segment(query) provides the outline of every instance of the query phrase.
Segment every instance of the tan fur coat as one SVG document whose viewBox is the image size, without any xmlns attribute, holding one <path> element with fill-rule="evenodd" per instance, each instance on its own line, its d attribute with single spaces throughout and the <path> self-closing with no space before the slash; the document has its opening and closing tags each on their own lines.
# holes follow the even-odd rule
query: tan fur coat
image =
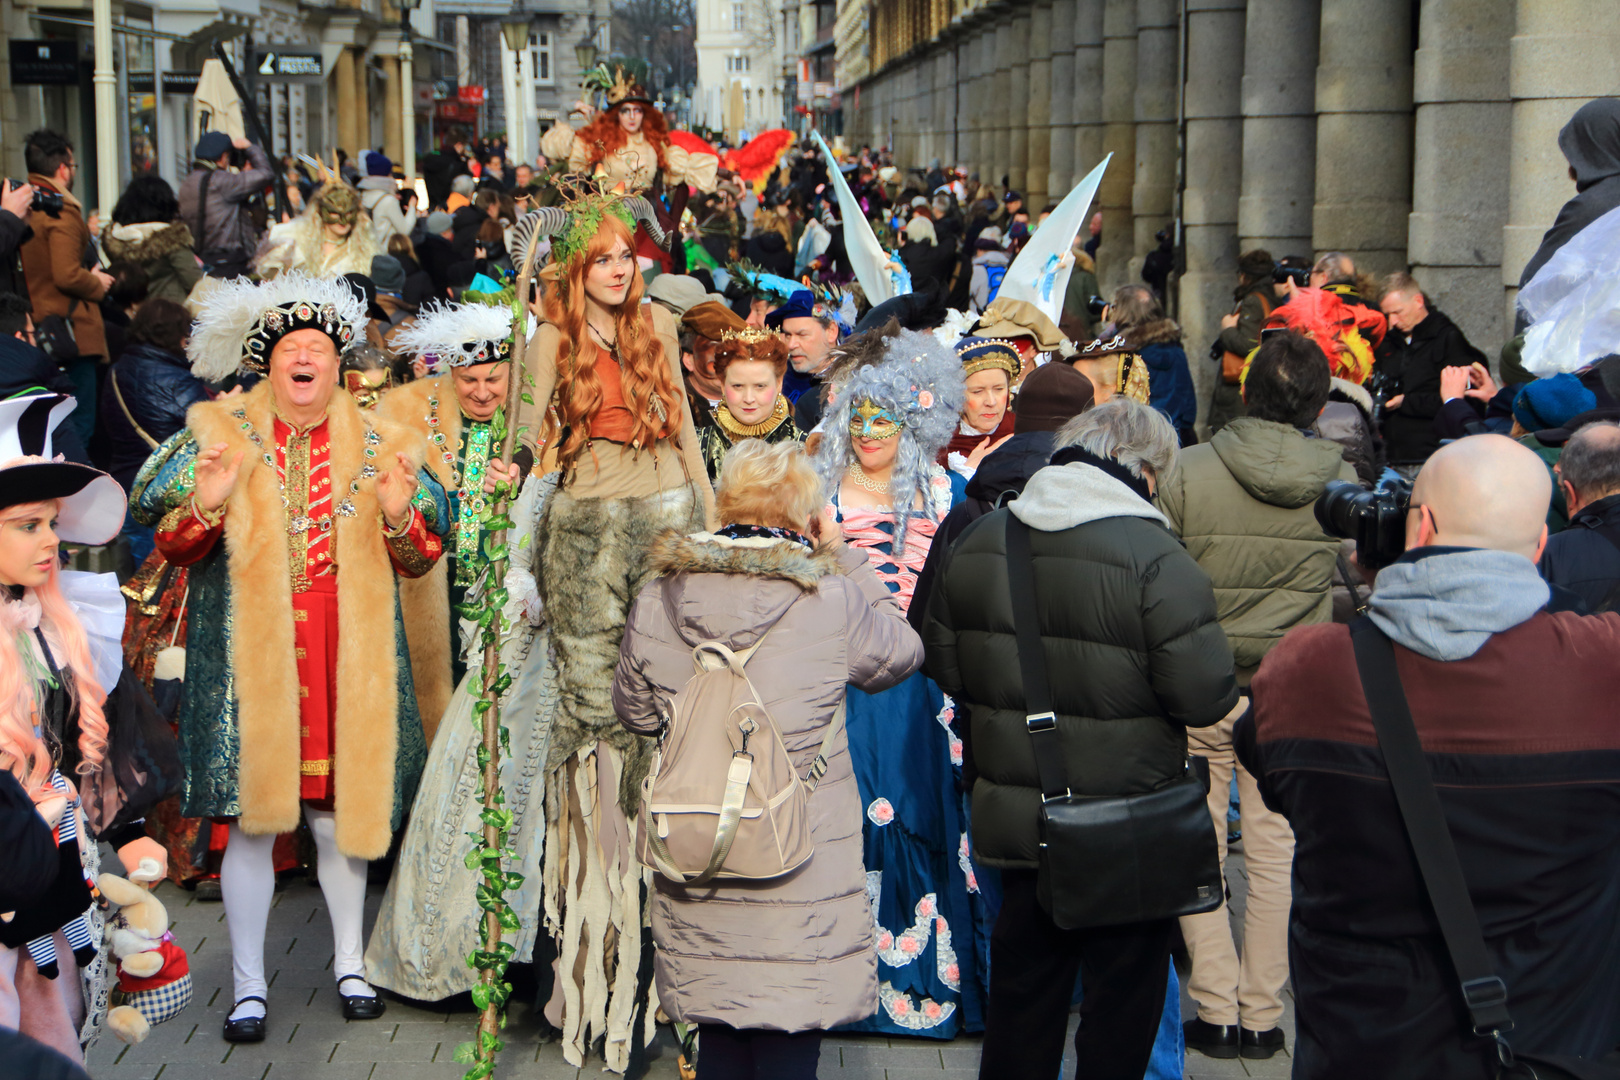
<svg viewBox="0 0 1620 1080">
<path fill-rule="evenodd" d="M 232 671 L 239 711 L 239 825 L 250 835 L 295 830 L 300 818 L 300 716 L 287 536 L 275 473 L 231 412 L 240 407 L 263 439 L 273 431 L 273 408 L 268 382 L 245 395 L 198 404 L 188 413 L 188 427 L 202 448 L 225 442 L 228 456 L 242 452 L 241 472 L 227 504 L 224 539 L 228 556 L 232 623 Z M 390 844 L 398 743 L 395 636 L 395 575 L 384 538 L 374 481 L 366 481 L 353 497 L 356 516 L 337 519 L 333 547 L 337 563 L 341 631 L 338 652 L 334 766 L 337 843 L 345 855 L 370 859 L 384 855 Z M 357 474 L 364 463 L 364 420 L 353 399 L 340 389 L 329 407 L 330 470 L 335 488 Z M 380 419 L 373 424 L 382 439 L 375 462 L 383 463 L 402 451 L 419 464 L 425 454 L 421 437 L 402 426 Z"/>
</svg>

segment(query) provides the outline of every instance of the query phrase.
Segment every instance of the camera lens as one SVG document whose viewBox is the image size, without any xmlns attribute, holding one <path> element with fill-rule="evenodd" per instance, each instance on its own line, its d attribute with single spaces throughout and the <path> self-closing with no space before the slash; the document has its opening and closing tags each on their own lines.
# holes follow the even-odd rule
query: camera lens
<svg viewBox="0 0 1620 1080">
<path fill-rule="evenodd" d="M 1107 302 L 1102 296 L 1092 295 L 1087 299 L 1087 309 L 1090 316 L 1094 319 L 1101 319 L 1108 306 Z"/>
<path fill-rule="evenodd" d="M 1359 532 L 1358 521 L 1372 503 L 1374 495 L 1353 482 L 1334 480 L 1328 482 L 1315 504 L 1314 511 L 1318 524 L 1326 534 L 1344 539 L 1355 539 Z"/>
</svg>

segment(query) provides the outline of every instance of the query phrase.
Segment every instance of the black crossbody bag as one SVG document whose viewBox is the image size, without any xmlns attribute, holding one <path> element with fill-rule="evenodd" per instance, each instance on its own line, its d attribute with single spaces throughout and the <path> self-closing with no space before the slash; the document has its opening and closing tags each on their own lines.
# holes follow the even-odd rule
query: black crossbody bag
<svg viewBox="0 0 1620 1080">
<path fill-rule="evenodd" d="M 1040 843 L 1037 900 L 1060 929 L 1081 929 L 1152 921 L 1215 910 L 1225 900 L 1213 821 L 1207 804 L 1206 789 L 1189 762 L 1182 775 L 1149 792 L 1133 795 L 1092 797 L 1073 793 L 1066 782 L 1038 619 L 1029 527 L 1009 512 L 1006 529 L 1007 565 L 1028 725 L 1043 795 L 1039 826 Z"/>
<path fill-rule="evenodd" d="M 1494 1044 L 1496 1080 L 1620 1080 L 1620 1070 L 1605 1063 L 1568 1056 L 1515 1054 L 1505 1035 L 1514 1027 L 1507 1008 L 1508 992 L 1504 981 L 1495 973 L 1476 912 L 1412 717 L 1396 664 L 1393 644 L 1368 617 L 1350 624 L 1358 672 L 1400 813 L 1460 986 L 1473 1034 Z"/>
</svg>

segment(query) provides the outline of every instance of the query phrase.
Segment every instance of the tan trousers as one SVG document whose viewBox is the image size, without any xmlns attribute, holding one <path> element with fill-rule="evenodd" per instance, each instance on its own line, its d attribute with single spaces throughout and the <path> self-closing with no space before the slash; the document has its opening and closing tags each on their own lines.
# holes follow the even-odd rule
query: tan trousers
<svg viewBox="0 0 1620 1080">
<path fill-rule="evenodd" d="M 1208 1023 L 1227 1026 L 1237 1024 L 1254 1032 L 1277 1027 L 1284 1009 L 1279 994 L 1288 976 L 1287 927 L 1291 901 L 1291 867 L 1295 840 L 1287 820 L 1265 807 L 1254 777 L 1236 761 L 1232 743 L 1233 726 L 1249 705 L 1245 696 L 1225 719 L 1213 727 L 1188 730 L 1190 751 L 1209 761 L 1211 781 L 1208 803 L 1215 828 L 1224 875 L 1227 847 L 1227 820 L 1231 776 L 1236 772 L 1240 804 L 1240 820 L 1249 885 L 1244 918 L 1244 947 L 1241 960 L 1235 947 L 1227 904 L 1211 912 L 1181 918 L 1180 925 L 1193 964 L 1187 990 L 1198 1005 L 1198 1016 Z"/>
</svg>

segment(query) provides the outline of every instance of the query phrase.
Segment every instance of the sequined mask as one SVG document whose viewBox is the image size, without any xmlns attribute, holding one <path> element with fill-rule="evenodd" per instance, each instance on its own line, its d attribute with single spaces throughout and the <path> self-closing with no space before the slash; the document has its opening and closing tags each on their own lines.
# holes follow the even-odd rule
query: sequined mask
<svg viewBox="0 0 1620 1080">
<path fill-rule="evenodd" d="M 350 370 L 343 372 L 343 386 L 363 409 L 374 409 L 382 394 L 391 384 L 392 372 L 385 368 L 364 370 Z"/>
<path fill-rule="evenodd" d="M 876 440 L 886 439 L 896 435 L 902 430 L 902 424 L 893 412 L 868 399 L 864 399 L 855 406 L 850 419 L 849 428 L 852 438 Z"/>
</svg>

